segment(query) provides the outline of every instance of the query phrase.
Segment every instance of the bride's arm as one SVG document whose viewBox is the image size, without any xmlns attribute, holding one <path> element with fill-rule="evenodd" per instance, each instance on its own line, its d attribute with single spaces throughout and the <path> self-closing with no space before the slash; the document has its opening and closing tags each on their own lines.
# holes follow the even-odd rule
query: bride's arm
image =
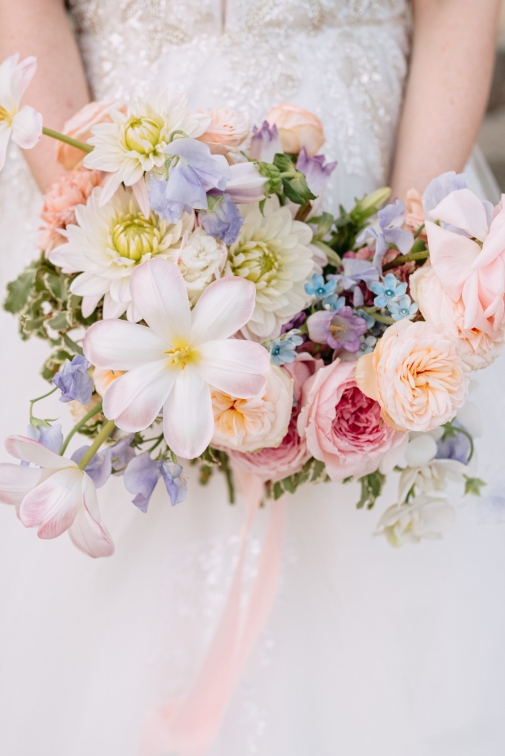
<svg viewBox="0 0 505 756">
<path fill-rule="evenodd" d="M 22 102 L 29 104 L 42 113 L 45 126 L 60 130 L 67 119 L 89 101 L 88 89 L 81 60 L 65 9 L 63 0 L 0 0 L 0 62 L 13 52 L 20 52 L 21 59 L 34 54 L 38 61 L 38 71 Z M 44 136 L 38 146 L 24 154 L 41 189 L 45 190 L 64 170 L 55 161 L 55 144 L 53 140 Z"/>
<path fill-rule="evenodd" d="M 399 131 L 392 177 L 393 196 L 404 198 L 408 188 L 415 188 L 422 192 L 431 179 L 441 173 L 449 170 L 462 171 L 476 139 L 486 107 L 493 68 L 497 22 L 500 0 L 413 0 L 414 30 L 411 67 Z"/>
</svg>

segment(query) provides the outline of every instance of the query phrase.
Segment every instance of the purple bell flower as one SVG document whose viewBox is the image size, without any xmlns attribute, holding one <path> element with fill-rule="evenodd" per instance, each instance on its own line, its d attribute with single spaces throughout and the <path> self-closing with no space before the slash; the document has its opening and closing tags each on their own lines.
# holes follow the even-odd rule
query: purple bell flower
<svg viewBox="0 0 505 756">
<path fill-rule="evenodd" d="M 272 163 L 275 155 L 279 153 L 283 153 L 283 151 L 278 133 L 278 129 L 276 125 L 270 126 L 265 119 L 260 129 L 254 125 L 249 153 L 250 157 L 261 162 Z"/>
<path fill-rule="evenodd" d="M 213 212 L 207 211 L 201 211 L 198 216 L 201 223 L 207 234 L 217 239 L 221 239 L 226 245 L 230 245 L 236 241 L 239 235 L 243 222 L 242 216 L 238 208 L 229 195 L 225 193 L 215 207 Z"/>
<path fill-rule="evenodd" d="M 325 155 L 317 155 L 312 157 L 308 157 L 305 147 L 302 147 L 297 159 L 296 168 L 305 175 L 308 186 L 312 193 L 318 197 L 321 196 L 332 173 L 337 166 L 337 162 L 328 163 L 325 165 Z"/>
<path fill-rule="evenodd" d="M 400 227 L 404 224 L 406 213 L 406 207 L 404 203 L 397 199 L 394 204 L 389 204 L 377 213 L 377 222 L 373 225 L 365 228 L 357 238 L 358 244 L 369 239 L 375 240 L 375 252 L 373 263 L 377 269 L 381 269 L 383 258 L 391 245 L 395 245 L 403 256 L 410 251 L 414 242 L 414 238 L 412 233 L 404 230 Z"/>
<path fill-rule="evenodd" d="M 365 319 L 355 315 L 351 307 L 343 306 L 336 312 L 324 310 L 316 312 L 308 318 L 307 323 L 310 341 L 322 344 L 327 344 L 334 349 L 344 349 L 349 352 L 357 352 L 361 347 L 360 337 L 367 332 L 367 324 Z"/>
<path fill-rule="evenodd" d="M 134 434 L 129 434 L 113 445 L 105 448 L 95 454 L 88 464 L 85 470 L 87 474 L 91 477 L 97 488 L 102 487 L 107 481 L 111 474 L 122 475 L 124 470 L 130 461 L 136 456 L 135 451 L 131 446 Z M 85 445 L 74 452 L 71 458 L 74 462 L 79 463 L 84 455 L 91 446 Z"/>
<path fill-rule="evenodd" d="M 60 389 L 62 393 L 59 399 L 62 402 L 67 402 L 75 400 L 84 405 L 88 405 L 90 403 L 93 390 L 93 381 L 87 370 L 92 365 L 83 355 L 75 355 L 71 362 L 67 360 L 53 378 L 53 383 Z"/>
<path fill-rule="evenodd" d="M 131 494 L 135 494 L 133 502 L 142 512 L 146 512 L 152 495 L 160 477 L 164 480 L 172 505 L 182 502 L 186 498 L 187 490 L 187 483 L 181 475 L 182 467 L 176 464 L 159 460 L 153 460 L 147 451 L 131 460 L 124 474 L 124 483 L 126 488 Z"/>
<path fill-rule="evenodd" d="M 464 433 L 456 432 L 455 436 L 448 436 L 443 440 L 441 439 L 437 441 L 437 448 L 436 459 L 449 459 L 458 461 L 465 465 L 469 464 L 468 463 L 471 451 L 471 444 L 469 439 Z M 455 422 L 452 423 L 457 428 L 459 424 Z"/>
</svg>

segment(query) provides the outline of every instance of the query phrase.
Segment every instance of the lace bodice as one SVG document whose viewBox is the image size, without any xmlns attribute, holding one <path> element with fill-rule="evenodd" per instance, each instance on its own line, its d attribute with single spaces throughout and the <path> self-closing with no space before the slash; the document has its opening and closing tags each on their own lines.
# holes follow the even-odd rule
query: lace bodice
<svg viewBox="0 0 505 756">
<path fill-rule="evenodd" d="M 206 108 L 224 106 L 240 109 L 256 123 L 274 105 L 289 100 L 318 113 L 325 125 L 327 138 L 326 156 L 340 162 L 329 191 L 334 200 L 346 201 L 384 182 L 387 174 L 406 70 L 408 17 L 406 0 L 70 0 L 70 7 L 93 93 L 98 98 L 139 94 L 156 85 L 187 93 L 192 107 Z"/>
</svg>

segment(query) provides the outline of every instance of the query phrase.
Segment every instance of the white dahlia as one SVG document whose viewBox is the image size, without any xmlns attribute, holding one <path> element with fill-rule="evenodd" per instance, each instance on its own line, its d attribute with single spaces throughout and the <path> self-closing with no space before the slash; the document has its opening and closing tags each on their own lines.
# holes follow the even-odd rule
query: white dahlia
<svg viewBox="0 0 505 756">
<path fill-rule="evenodd" d="M 293 219 L 291 212 L 287 207 L 281 207 L 277 197 L 272 197 L 266 202 L 262 213 L 257 203 L 239 207 L 244 220 L 238 240 L 229 247 L 228 264 L 229 273 L 251 280 L 256 286 L 256 305 L 251 319 L 242 330 L 243 335 L 254 340 L 263 340 L 276 337 L 280 334 L 281 326 L 306 307 L 311 299 L 304 290 L 304 283 L 309 279 L 314 267 L 313 250 L 311 246 L 312 232 L 306 224 Z"/>
<path fill-rule="evenodd" d="M 146 219 L 131 189 L 120 188 L 109 203 L 101 207 L 101 196 L 103 189 L 99 187 L 93 191 L 86 205 L 76 206 L 76 225 L 68 225 L 66 231 L 68 242 L 54 249 L 50 256 L 51 261 L 68 273 L 81 272 L 71 283 L 71 292 L 82 297 L 82 314 L 88 318 L 104 296 L 104 318 L 119 318 L 126 310 L 129 321 L 138 321 L 140 317 L 133 307 L 129 284 L 131 274 L 138 265 L 156 256 L 178 262 L 182 237 L 193 229 L 194 217 L 183 212 L 181 220 L 175 224 L 162 220 L 153 211 Z"/>
<path fill-rule="evenodd" d="M 227 250 L 225 245 L 211 236 L 207 235 L 203 229 L 197 228 L 189 237 L 185 237 L 181 245 L 178 261 L 178 266 L 183 276 L 190 301 L 193 306 L 207 286 L 214 280 L 219 279 L 226 262 Z"/>
<path fill-rule="evenodd" d="M 158 91 L 153 93 L 145 100 L 139 98 L 132 101 L 126 114 L 116 111 L 109 112 L 113 122 L 96 125 L 92 130 L 94 136 L 88 141 L 95 149 L 84 158 L 85 167 L 101 170 L 112 174 L 105 186 L 101 201 L 102 206 L 110 199 L 122 182 L 127 186 L 135 185 L 142 177 L 144 173 L 163 166 L 166 158 L 163 151 L 175 131 L 184 132 L 178 135 L 196 138 L 205 132 L 211 121 L 211 115 L 203 113 L 188 113 L 185 96 L 170 98 L 166 92 Z"/>
</svg>

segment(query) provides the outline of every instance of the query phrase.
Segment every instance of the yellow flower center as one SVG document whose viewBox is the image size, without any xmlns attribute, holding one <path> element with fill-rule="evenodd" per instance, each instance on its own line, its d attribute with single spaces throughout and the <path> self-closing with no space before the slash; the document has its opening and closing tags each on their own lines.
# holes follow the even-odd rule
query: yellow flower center
<svg viewBox="0 0 505 756">
<path fill-rule="evenodd" d="M 164 236 L 164 231 L 158 225 L 156 216 L 152 213 L 149 219 L 140 214 L 130 213 L 121 217 L 116 217 L 111 226 L 109 234 L 110 246 L 121 256 L 138 262 L 146 254 L 155 255 L 159 252 Z"/>
<path fill-rule="evenodd" d="M 147 155 L 153 152 L 159 144 L 162 130 L 164 126 L 164 121 L 160 116 L 154 115 L 139 117 L 131 116 L 127 121 L 125 125 L 125 132 L 124 136 L 126 147 L 130 150 L 135 151 L 143 155 Z"/>
<path fill-rule="evenodd" d="M 195 362 L 197 358 L 197 354 L 195 350 L 190 348 L 188 345 L 184 345 L 171 350 L 168 350 L 164 353 L 169 356 L 169 363 L 171 367 L 175 367 L 183 369 L 187 366 L 188 362 Z"/>
<path fill-rule="evenodd" d="M 6 109 L 1 106 L 0 107 L 0 124 L 5 123 L 5 124 L 10 125 L 12 121 L 12 114 L 7 111 Z"/>
</svg>

